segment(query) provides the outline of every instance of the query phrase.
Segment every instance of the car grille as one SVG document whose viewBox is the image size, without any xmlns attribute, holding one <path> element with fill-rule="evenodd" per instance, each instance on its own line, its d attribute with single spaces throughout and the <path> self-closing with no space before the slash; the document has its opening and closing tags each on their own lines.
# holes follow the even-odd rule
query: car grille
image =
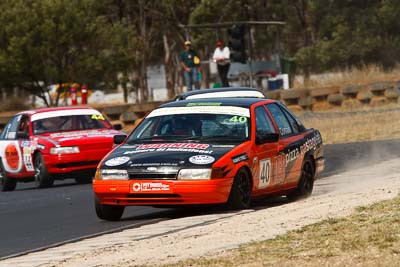
<svg viewBox="0 0 400 267">
<path fill-rule="evenodd" d="M 174 169 L 168 169 L 168 171 L 149 171 L 145 169 L 138 169 L 128 170 L 129 178 L 131 180 L 176 180 L 177 178 L 178 169 L 176 168 L 172 168 Z"/>
</svg>

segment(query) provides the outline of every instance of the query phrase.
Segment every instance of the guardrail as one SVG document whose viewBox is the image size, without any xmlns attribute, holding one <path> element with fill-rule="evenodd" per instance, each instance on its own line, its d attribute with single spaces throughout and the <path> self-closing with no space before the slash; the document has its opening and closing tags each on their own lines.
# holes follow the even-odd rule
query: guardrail
<svg viewBox="0 0 400 267">
<path fill-rule="evenodd" d="M 284 103 L 291 109 L 299 112 L 308 110 L 315 111 L 320 111 L 335 108 L 350 108 L 366 106 L 372 106 L 372 107 L 384 105 L 390 103 L 400 103 L 400 96 L 399 81 L 384 81 L 382 82 L 376 82 L 364 85 L 353 85 L 308 89 L 274 90 L 266 93 L 267 97 L 270 98 L 280 100 Z"/>
</svg>

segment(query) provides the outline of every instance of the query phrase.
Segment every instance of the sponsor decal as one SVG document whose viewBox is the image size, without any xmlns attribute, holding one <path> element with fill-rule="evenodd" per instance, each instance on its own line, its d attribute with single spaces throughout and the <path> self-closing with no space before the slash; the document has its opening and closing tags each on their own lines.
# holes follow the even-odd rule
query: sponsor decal
<svg viewBox="0 0 400 267">
<path fill-rule="evenodd" d="M 223 104 L 219 102 L 201 102 L 199 103 L 189 103 L 185 106 L 191 107 L 189 106 L 220 106 Z"/>
<path fill-rule="evenodd" d="M 149 152 L 190 152 L 195 153 L 210 154 L 214 152 L 211 150 L 205 150 L 211 146 L 208 144 L 186 143 L 163 143 L 161 144 L 146 144 L 140 145 L 136 147 L 136 150 L 132 150 L 126 151 L 125 150 L 124 155 L 128 155 L 133 154 Z"/>
<path fill-rule="evenodd" d="M 248 158 L 247 154 L 246 153 L 233 157 L 232 158 L 232 162 L 235 164 L 240 163 L 238 162 L 246 161 Z"/>
<path fill-rule="evenodd" d="M 196 95 L 188 96 L 187 99 L 196 99 L 209 98 L 228 97 L 251 97 L 264 98 L 264 95 L 260 92 L 249 90 L 244 90 L 242 91 L 225 91 L 219 92 L 205 93 Z M 211 103 L 214 104 L 216 103 Z"/>
<path fill-rule="evenodd" d="M 134 192 L 153 192 L 166 191 L 170 191 L 170 187 L 169 184 L 165 184 L 161 182 L 135 182 L 132 188 Z"/>
<path fill-rule="evenodd" d="M 275 184 L 279 184 L 283 182 L 285 178 L 286 174 L 286 155 L 283 153 L 279 153 L 275 158 L 276 162 L 275 175 L 275 179 L 273 183 Z"/>
<path fill-rule="evenodd" d="M 235 116 L 235 115 L 239 116 L 250 117 L 250 112 L 248 108 L 239 107 L 231 106 L 211 106 L 197 106 L 175 107 L 171 107 L 159 108 L 152 111 L 146 118 L 169 115 L 180 114 L 222 114 Z"/>
<path fill-rule="evenodd" d="M 32 115 L 31 117 L 31 121 L 34 121 L 47 118 L 58 117 L 64 116 L 83 115 L 94 115 L 101 116 L 101 113 L 96 110 L 88 109 L 82 109 L 76 108 L 78 109 L 70 109 L 53 111 L 37 113 Z"/>
<path fill-rule="evenodd" d="M 299 147 L 289 151 L 286 154 L 286 166 L 291 162 L 296 160 L 299 156 L 303 156 L 306 153 L 311 150 L 313 150 L 322 142 L 320 134 L 317 131 L 313 136 L 313 137 L 306 139 L 305 143 Z"/>
<path fill-rule="evenodd" d="M 68 138 L 73 139 L 79 137 L 85 136 L 89 137 L 106 136 L 112 136 L 116 133 L 115 132 L 114 130 L 107 130 L 103 131 L 95 130 L 89 130 L 87 131 L 79 131 L 63 133 L 54 133 L 49 136 L 52 138 Z M 67 140 L 69 139 L 64 139 Z"/>
<path fill-rule="evenodd" d="M 189 158 L 189 162 L 194 163 L 192 164 L 202 165 L 209 164 L 215 161 L 215 158 L 211 156 L 207 155 L 197 155 Z"/>
<path fill-rule="evenodd" d="M 179 165 L 176 163 L 133 163 L 128 166 L 133 167 L 145 167 L 149 166 L 151 167 L 156 166 L 154 167 L 165 166 L 172 166 L 174 167 Z"/>
<path fill-rule="evenodd" d="M 43 150 L 46 148 L 45 145 L 39 144 L 37 146 L 38 149 Z"/>
<path fill-rule="evenodd" d="M 105 120 L 104 116 L 100 114 L 101 115 L 93 114 L 91 117 L 91 119 L 98 120 Z"/>
<path fill-rule="evenodd" d="M 260 160 L 260 167 L 259 182 L 258 187 L 259 189 L 263 188 L 268 187 L 268 186 L 270 182 L 271 164 L 271 160 L 269 159 L 263 159 L 265 160 Z"/>
<path fill-rule="evenodd" d="M 129 161 L 130 159 L 131 158 L 127 157 L 121 156 L 123 157 L 118 157 L 110 159 L 105 162 L 105 165 L 110 166 L 116 166 L 121 165 Z"/>
<path fill-rule="evenodd" d="M 30 146 L 30 142 L 28 141 L 22 141 L 21 146 L 22 147 L 29 147 Z"/>
<path fill-rule="evenodd" d="M 28 147 L 24 147 L 23 150 L 23 154 L 24 164 L 27 171 L 34 171 L 34 169 L 33 165 L 31 152 L 32 150 Z"/>
<path fill-rule="evenodd" d="M 152 144 L 140 145 L 136 148 L 139 150 L 141 149 L 158 148 L 182 148 L 201 149 L 206 149 L 211 145 L 207 144 L 188 143 L 164 143 L 162 144 Z"/>
<path fill-rule="evenodd" d="M 20 162 L 20 159 L 17 148 L 14 144 L 10 144 L 6 147 L 5 151 L 5 155 L 6 161 L 9 167 L 13 170 L 17 170 Z"/>
</svg>

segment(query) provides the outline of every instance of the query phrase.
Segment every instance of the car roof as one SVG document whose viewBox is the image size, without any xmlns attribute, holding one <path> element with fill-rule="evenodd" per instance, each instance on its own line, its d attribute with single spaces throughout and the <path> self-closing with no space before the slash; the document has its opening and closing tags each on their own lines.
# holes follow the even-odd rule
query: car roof
<svg viewBox="0 0 400 267">
<path fill-rule="evenodd" d="M 220 106 L 228 106 L 247 107 L 247 108 L 254 104 L 259 102 L 266 101 L 269 103 L 275 102 L 277 101 L 269 99 L 251 98 L 243 98 L 241 97 L 235 98 L 231 97 L 233 98 L 218 98 L 196 99 L 190 99 L 178 101 L 175 101 L 163 104 L 159 106 L 159 108 L 170 107 L 177 107 L 194 106 L 198 105 L 199 106 L 216 106 L 216 103 L 219 103 Z"/>
<path fill-rule="evenodd" d="M 95 110 L 95 109 L 90 107 L 84 106 L 72 106 L 74 107 L 69 106 L 65 107 L 52 107 L 42 108 L 30 110 L 19 112 L 18 115 L 21 114 L 28 114 L 30 115 L 40 113 L 50 112 L 64 110 L 73 110 L 86 109 Z"/>
<path fill-rule="evenodd" d="M 213 88 L 197 90 L 187 92 L 179 94 L 175 98 L 176 101 L 187 99 L 210 98 L 226 98 L 239 97 L 248 98 L 246 97 L 255 98 L 253 97 L 260 98 L 266 98 L 265 94 L 261 91 L 255 88 L 247 87 L 224 87 L 222 88 Z"/>
</svg>

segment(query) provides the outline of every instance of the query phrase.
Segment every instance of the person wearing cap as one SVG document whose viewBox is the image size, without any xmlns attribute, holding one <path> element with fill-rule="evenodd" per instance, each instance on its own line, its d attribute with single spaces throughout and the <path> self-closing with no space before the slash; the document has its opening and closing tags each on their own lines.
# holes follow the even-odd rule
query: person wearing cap
<svg viewBox="0 0 400 267">
<path fill-rule="evenodd" d="M 187 91 L 193 91 L 193 85 L 195 90 L 201 89 L 200 88 L 200 86 L 198 78 L 199 73 L 199 66 L 200 62 L 199 58 L 196 53 L 191 47 L 191 42 L 189 41 L 185 41 L 184 46 L 185 44 L 185 50 L 180 54 L 179 59 L 184 72 L 185 83 L 187 88 Z"/>
<path fill-rule="evenodd" d="M 217 63 L 217 67 L 222 87 L 229 87 L 228 77 L 227 76 L 229 71 L 230 65 L 230 51 L 228 47 L 227 46 L 223 47 L 223 43 L 219 40 L 216 44 L 217 46 L 214 52 L 213 57 L 213 61 Z"/>
</svg>

